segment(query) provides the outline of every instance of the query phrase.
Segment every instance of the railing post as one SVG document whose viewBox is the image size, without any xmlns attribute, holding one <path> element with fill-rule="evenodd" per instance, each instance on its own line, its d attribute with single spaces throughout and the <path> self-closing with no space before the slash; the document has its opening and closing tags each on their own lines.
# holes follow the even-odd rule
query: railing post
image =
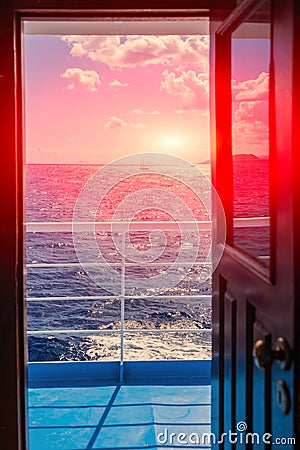
<svg viewBox="0 0 300 450">
<path fill-rule="evenodd" d="M 121 277 L 121 309 L 120 316 L 121 314 L 120 321 L 120 371 L 119 376 L 120 374 L 119 380 L 121 384 L 123 381 L 123 373 L 124 351 L 124 326 L 125 304 L 125 263 L 126 265 L 125 256 L 125 232 L 126 234 L 125 228 L 122 232 L 122 254 Z"/>
</svg>

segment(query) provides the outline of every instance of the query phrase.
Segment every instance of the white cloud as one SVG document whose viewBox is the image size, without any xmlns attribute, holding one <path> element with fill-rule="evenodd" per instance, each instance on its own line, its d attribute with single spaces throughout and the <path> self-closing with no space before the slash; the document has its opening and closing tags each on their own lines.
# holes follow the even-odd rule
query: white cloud
<svg viewBox="0 0 300 450">
<path fill-rule="evenodd" d="M 268 101 L 242 101 L 234 114 L 234 121 L 232 129 L 233 144 L 237 151 L 249 151 L 254 152 L 256 151 L 260 153 L 268 152 L 269 143 L 268 108 Z"/>
<path fill-rule="evenodd" d="M 118 88 L 119 87 L 126 87 L 130 84 L 126 83 L 124 83 L 118 80 L 114 80 L 110 82 L 109 85 L 109 86 Z"/>
<path fill-rule="evenodd" d="M 232 80 L 232 86 L 233 96 L 236 101 L 240 101 L 268 100 L 269 88 L 269 74 L 265 72 L 261 72 L 256 79 L 241 81 L 243 82 L 237 82 L 236 80 Z"/>
<path fill-rule="evenodd" d="M 241 121 L 237 122 L 233 125 L 233 146 L 236 152 L 240 152 L 263 153 L 267 154 L 269 150 L 269 131 L 267 125 L 260 121 L 249 122 L 245 120 Z"/>
<path fill-rule="evenodd" d="M 111 116 L 109 121 L 105 123 L 104 127 L 110 129 L 115 129 L 119 128 L 126 127 L 127 124 L 126 123 L 124 120 L 116 116 Z"/>
<path fill-rule="evenodd" d="M 85 70 L 78 68 L 67 68 L 61 77 L 69 81 L 68 88 L 70 90 L 75 88 L 75 86 L 82 86 L 91 92 L 95 92 L 99 89 L 96 88 L 101 85 L 101 83 L 99 75 L 96 71 L 92 70 Z"/>
<path fill-rule="evenodd" d="M 133 111 L 132 109 L 132 114 L 136 114 L 139 115 L 144 114 L 144 111 L 141 109 L 134 109 Z"/>
<path fill-rule="evenodd" d="M 184 38 L 180 36 L 173 35 L 165 36 L 136 36 L 132 35 L 128 36 L 87 36 L 67 35 L 60 38 L 69 45 L 71 55 L 75 57 L 80 57 L 85 56 L 92 60 L 106 64 L 111 68 L 135 67 L 139 66 L 144 67 L 155 64 L 160 64 L 177 67 L 194 65 L 203 71 L 208 71 L 208 63 L 209 41 L 208 36 L 189 36 Z"/>
<path fill-rule="evenodd" d="M 255 79 L 246 80 L 239 82 L 232 80 L 232 87 L 234 103 L 234 119 L 232 131 L 233 144 L 237 151 L 248 151 L 262 153 L 267 153 L 269 148 L 269 105 L 268 101 L 269 93 L 269 74 L 265 72 L 261 72 Z"/>
<path fill-rule="evenodd" d="M 131 111 L 132 114 L 139 115 L 146 114 L 146 113 L 143 109 L 137 108 L 139 109 L 135 109 Z M 156 116 L 160 115 L 160 111 L 156 110 L 152 110 L 154 111 L 149 112 L 149 115 Z"/>
<path fill-rule="evenodd" d="M 265 72 L 261 72 L 255 79 L 240 81 L 232 80 L 232 96 L 234 101 L 233 105 L 234 109 L 232 129 L 232 137 L 233 145 L 237 152 L 268 153 L 269 147 L 269 105 L 268 101 L 269 95 L 269 74 Z"/>
<path fill-rule="evenodd" d="M 135 128 L 146 128 L 146 125 L 142 123 L 128 123 L 127 126 Z"/>
<path fill-rule="evenodd" d="M 268 101 L 241 101 L 238 108 L 234 113 L 235 121 L 240 121 L 245 120 L 249 122 L 254 122 L 259 121 L 263 123 L 267 124 L 268 118 Z"/>
<path fill-rule="evenodd" d="M 170 94 L 176 96 L 180 96 L 182 101 L 182 110 L 204 110 L 208 109 L 209 82 L 207 74 L 200 73 L 198 74 L 193 70 L 184 71 L 179 75 L 176 74 L 167 70 L 163 70 L 163 78 L 161 84 L 161 90 L 165 90 Z"/>
<path fill-rule="evenodd" d="M 111 130 L 116 129 L 128 127 L 137 128 L 146 128 L 146 125 L 142 123 L 132 123 L 124 121 L 123 119 L 116 116 L 111 116 L 108 122 L 105 123 L 104 127 Z"/>
</svg>

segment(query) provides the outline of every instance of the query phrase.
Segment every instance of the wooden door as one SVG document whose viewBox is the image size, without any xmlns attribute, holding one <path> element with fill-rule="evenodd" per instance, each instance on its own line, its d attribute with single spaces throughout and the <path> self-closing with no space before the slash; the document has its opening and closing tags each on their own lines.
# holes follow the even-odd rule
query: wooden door
<svg viewBox="0 0 300 450">
<path fill-rule="evenodd" d="M 296 126 L 299 106 L 299 61 L 299 7 L 293 0 L 254 1 L 244 0 L 223 23 L 211 20 L 211 63 L 212 162 L 213 182 L 222 200 L 227 222 L 227 238 L 222 259 L 213 276 L 213 316 L 212 429 L 219 441 L 214 448 L 257 449 L 280 448 L 298 448 L 299 423 L 298 402 L 299 354 L 297 333 L 299 318 L 297 301 L 300 277 L 299 266 L 299 184 L 297 172 L 299 165 L 299 134 Z M 220 246 L 217 220 L 214 247 Z M 231 438 L 222 434 L 231 432 Z"/>
</svg>

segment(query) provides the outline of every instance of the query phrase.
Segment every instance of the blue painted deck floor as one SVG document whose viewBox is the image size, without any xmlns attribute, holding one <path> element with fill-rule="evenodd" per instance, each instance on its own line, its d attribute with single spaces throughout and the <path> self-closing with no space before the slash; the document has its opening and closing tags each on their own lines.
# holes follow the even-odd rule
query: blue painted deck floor
<svg viewBox="0 0 300 450">
<path fill-rule="evenodd" d="M 168 380 L 164 379 L 161 383 L 154 379 L 154 370 L 149 379 L 137 380 L 136 368 L 141 366 L 137 364 L 128 365 L 127 383 L 123 384 L 104 382 L 99 387 L 94 381 L 74 379 L 70 384 L 70 372 L 79 373 L 90 373 L 99 367 L 110 368 L 110 366 L 76 364 L 49 364 L 32 367 L 29 378 L 28 400 L 29 422 L 29 438 L 30 450 L 62 450 L 117 449 L 135 450 L 147 448 L 158 449 L 209 448 L 209 445 L 200 445 L 198 437 L 210 432 L 210 387 L 208 377 L 190 381 L 185 374 L 185 379 L 174 379 L 174 370 L 188 369 L 193 366 L 168 364 L 148 366 L 150 372 L 158 367 L 167 368 Z M 208 372 L 210 366 L 201 366 Z M 50 382 L 45 379 L 50 376 L 52 377 Z M 67 374 L 67 378 L 61 378 Z"/>
<path fill-rule="evenodd" d="M 46 450 L 131 449 L 143 449 L 147 448 L 160 449 L 206 448 L 210 446 L 197 444 L 197 435 L 210 432 L 210 386 L 206 384 L 200 385 L 118 385 L 109 386 L 37 387 L 30 388 L 28 393 L 29 411 L 29 432 L 30 450 Z"/>
</svg>

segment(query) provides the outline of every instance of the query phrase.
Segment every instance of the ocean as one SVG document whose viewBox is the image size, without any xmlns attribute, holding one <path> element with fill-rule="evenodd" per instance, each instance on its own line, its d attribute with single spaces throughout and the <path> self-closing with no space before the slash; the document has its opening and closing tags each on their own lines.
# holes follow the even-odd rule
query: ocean
<svg viewBox="0 0 300 450">
<path fill-rule="evenodd" d="M 26 232 L 26 286 L 28 331 L 37 333 L 28 335 L 28 361 L 115 360 L 120 358 L 120 337 L 121 303 L 119 293 L 122 257 L 120 250 L 120 233 L 100 229 L 96 230 L 96 241 L 92 242 L 86 232 L 78 233 L 80 243 L 74 247 L 72 232 Z M 163 238 L 160 234 L 150 236 L 148 231 L 130 231 L 130 242 L 126 243 L 126 262 L 138 262 L 127 267 L 126 274 L 131 282 L 126 286 L 125 311 L 125 329 L 131 329 L 125 334 L 124 359 L 195 359 L 211 357 L 211 332 L 194 332 L 211 328 L 211 276 L 203 277 L 203 268 L 211 265 L 209 252 L 211 237 L 210 230 L 200 231 L 197 242 L 194 230 L 186 231 L 184 244 L 179 229 L 165 231 Z M 72 222 L 75 209 L 78 220 L 108 222 L 115 219 L 141 222 L 154 221 L 179 221 L 191 215 L 197 220 L 210 220 L 205 201 L 201 203 L 189 186 L 194 186 L 195 168 L 174 166 L 153 175 L 151 166 L 148 170 L 123 166 L 112 168 L 117 175 L 116 182 L 113 173 L 107 172 L 104 177 L 96 178 L 98 189 L 91 189 L 87 182 L 102 166 L 91 165 L 28 164 L 26 168 L 26 222 Z M 250 163 L 240 162 L 235 167 L 235 217 L 268 216 L 268 167 L 266 159 Z M 268 232 L 263 228 L 241 229 L 236 232 L 236 244 L 256 255 L 269 255 Z M 77 260 L 99 262 L 93 248 L 95 242 L 102 252 L 102 257 L 110 266 L 100 275 L 94 268 L 97 278 Z M 176 259 L 193 262 L 192 266 L 178 268 L 171 276 L 167 270 Z M 88 333 L 79 336 L 75 330 L 100 330 L 106 330 L 103 334 Z M 208 177 L 210 169 L 208 163 L 196 166 Z M 194 331 L 155 333 L 150 330 L 194 330 Z M 204 196 L 210 195 L 205 182 L 200 188 Z M 52 330 L 71 330 L 68 334 L 57 334 Z M 86 185 L 86 196 L 79 196 Z M 141 333 L 140 329 L 147 329 L 148 333 Z M 48 334 L 41 334 L 46 330 L 51 330 Z M 185 179 L 185 185 L 178 182 Z"/>
</svg>

